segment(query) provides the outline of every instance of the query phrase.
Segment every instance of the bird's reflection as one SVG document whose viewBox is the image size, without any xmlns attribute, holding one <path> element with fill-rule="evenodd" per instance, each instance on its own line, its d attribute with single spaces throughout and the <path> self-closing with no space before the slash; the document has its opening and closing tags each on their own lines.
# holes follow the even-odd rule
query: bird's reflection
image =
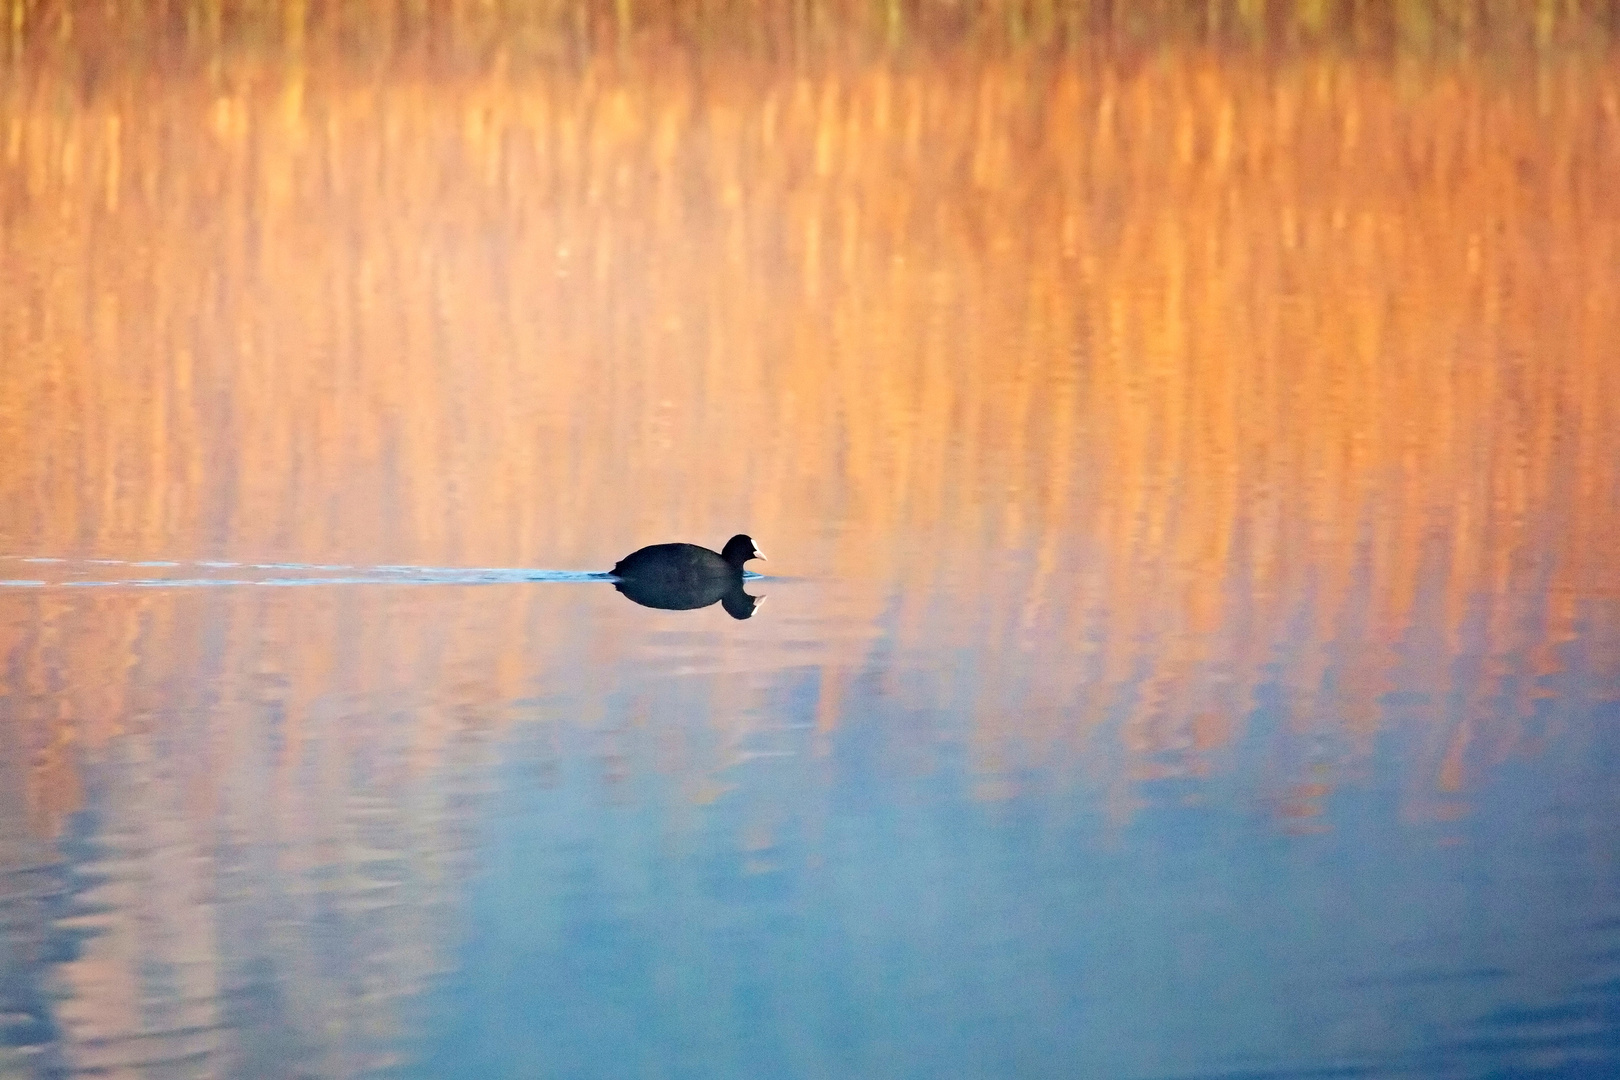
<svg viewBox="0 0 1620 1080">
<path fill-rule="evenodd" d="M 750 618 L 764 598 L 744 592 L 741 579 L 708 578 L 699 580 L 620 579 L 615 581 L 615 589 L 641 606 L 670 610 L 688 610 L 710 606 L 718 601 L 729 615 L 738 620 Z"/>
</svg>

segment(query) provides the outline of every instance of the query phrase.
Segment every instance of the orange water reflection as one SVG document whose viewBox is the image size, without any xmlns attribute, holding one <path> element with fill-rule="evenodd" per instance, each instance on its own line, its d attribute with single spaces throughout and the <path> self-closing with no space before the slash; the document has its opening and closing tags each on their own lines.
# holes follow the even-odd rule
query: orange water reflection
<svg viewBox="0 0 1620 1080">
<path fill-rule="evenodd" d="M 787 574 L 883 584 L 839 595 L 842 636 L 819 647 L 824 727 L 837 726 L 840 688 L 892 610 L 896 656 L 924 669 L 965 648 L 979 661 L 894 687 L 924 709 L 971 699 L 985 795 L 1006 791 L 1017 768 L 1079 754 L 1117 777 L 1122 808 L 1136 779 L 1204 773 L 1240 730 L 1266 665 L 1282 659 L 1290 725 L 1365 745 L 1393 712 L 1379 703 L 1412 641 L 1478 658 L 1477 671 L 1420 664 L 1405 678 L 1480 707 L 1410 706 L 1432 730 L 1423 804 L 1465 789 L 1472 772 L 1534 743 L 1521 727 L 1582 626 L 1586 682 L 1617 686 L 1620 250 L 1620 71 L 1601 51 L 1427 63 L 1307 50 L 1278 63 L 1187 44 L 1162 54 L 989 50 L 773 66 L 748 53 L 661 53 L 655 45 L 548 66 L 403 64 L 396 73 L 336 52 L 255 52 L 177 68 L 51 54 L 8 71 L 0 197 L 0 537 L 13 553 L 600 567 L 648 539 L 753 531 Z M 182 682 L 190 656 L 167 601 L 107 599 L 75 612 L 50 597 L 2 625 L 32 818 L 46 834 L 79 799 L 74 752 L 108 750 L 166 669 Z M 511 654 L 484 658 L 493 698 L 517 696 L 548 633 L 513 617 Z M 293 724 L 330 671 L 322 645 L 288 635 Z M 1320 762 L 1279 780 L 1283 813 L 1307 818 L 1327 791 Z"/>
</svg>

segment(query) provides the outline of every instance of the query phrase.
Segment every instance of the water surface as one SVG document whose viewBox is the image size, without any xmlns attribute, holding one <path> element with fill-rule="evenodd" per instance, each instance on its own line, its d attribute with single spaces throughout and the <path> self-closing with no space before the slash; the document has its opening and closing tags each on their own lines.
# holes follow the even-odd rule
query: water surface
<svg viewBox="0 0 1620 1080">
<path fill-rule="evenodd" d="M 347 28 L 338 9 L 286 4 L 280 21 L 142 4 L 14 30 L 0 91 L 0 1072 L 1 1077 L 1605 1077 L 1620 1071 L 1620 211 L 1620 67 L 1583 6 L 1497 5 L 1505 21 L 1388 23 L 1352 14 L 1222 23 L 993 18 L 981 25 L 800 10 L 744 26 L 585 5 L 559 23 L 500 9 Z M 716 546 L 743 529 L 770 553 L 753 618 L 638 608 L 597 575 L 636 546 L 677 538 Z M 109 52 L 99 19 L 119 19 L 129 47 Z"/>
</svg>

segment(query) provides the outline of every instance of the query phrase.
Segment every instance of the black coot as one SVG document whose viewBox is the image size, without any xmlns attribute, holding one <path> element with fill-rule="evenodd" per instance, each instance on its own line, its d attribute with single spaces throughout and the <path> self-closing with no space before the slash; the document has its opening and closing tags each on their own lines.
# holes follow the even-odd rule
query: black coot
<svg viewBox="0 0 1620 1080">
<path fill-rule="evenodd" d="M 692 544 L 678 543 L 654 545 L 637 550 L 614 566 L 615 588 L 637 604 L 661 609 L 684 610 L 704 607 L 719 601 L 728 613 L 738 619 L 750 618 L 761 598 L 746 593 L 742 587 L 744 563 L 752 559 L 765 559 L 748 536 L 740 534 L 730 539 L 720 553 Z"/>
<path fill-rule="evenodd" d="M 693 582 L 716 579 L 740 581 L 746 561 L 765 558 L 748 535 L 739 534 L 732 537 L 719 553 L 694 544 L 674 543 L 648 546 L 631 553 L 613 567 L 612 572 L 618 578 L 648 581 Z"/>
</svg>

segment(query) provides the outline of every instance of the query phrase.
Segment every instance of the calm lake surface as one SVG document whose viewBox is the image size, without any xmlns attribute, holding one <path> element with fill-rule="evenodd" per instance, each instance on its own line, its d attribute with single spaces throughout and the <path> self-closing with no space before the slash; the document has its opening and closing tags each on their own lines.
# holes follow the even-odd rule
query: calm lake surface
<svg viewBox="0 0 1620 1080">
<path fill-rule="evenodd" d="M 1620 67 L 1612 5 L 1580 4 L 1167 4 L 1130 18 L 1091 3 L 689 5 L 11 2 L 0 48 L 0 1078 L 966 1078 L 1609 1078 L 1620 1074 Z M 715 547 L 742 530 L 766 551 L 754 616 L 643 608 L 591 575 L 643 544 L 680 539 Z"/>
</svg>

